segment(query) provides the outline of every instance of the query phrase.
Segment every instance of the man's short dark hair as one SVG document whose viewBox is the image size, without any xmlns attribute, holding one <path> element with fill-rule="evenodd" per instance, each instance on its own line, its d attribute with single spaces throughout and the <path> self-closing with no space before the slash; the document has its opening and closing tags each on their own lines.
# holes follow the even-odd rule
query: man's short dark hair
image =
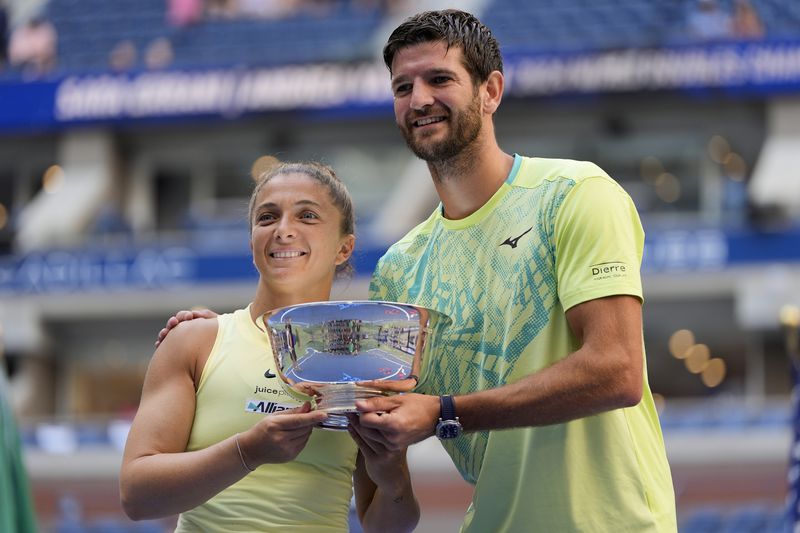
<svg viewBox="0 0 800 533">
<path fill-rule="evenodd" d="M 499 45 L 489 29 L 473 15 L 463 11 L 450 9 L 437 11 L 428 11 L 417 14 L 407 19 L 392 32 L 383 50 L 383 58 L 391 73 L 393 59 L 398 51 L 406 47 L 427 42 L 445 42 L 449 51 L 450 47 L 459 47 L 463 50 L 464 66 L 472 77 L 473 83 L 481 83 L 487 80 L 491 72 L 496 70 L 502 72 L 503 66 Z"/>
</svg>

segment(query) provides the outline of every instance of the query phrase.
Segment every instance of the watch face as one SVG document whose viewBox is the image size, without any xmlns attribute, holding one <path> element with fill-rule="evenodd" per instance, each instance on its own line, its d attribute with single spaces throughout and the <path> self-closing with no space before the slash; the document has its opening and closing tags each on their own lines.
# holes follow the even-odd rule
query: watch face
<svg viewBox="0 0 800 533">
<path fill-rule="evenodd" d="M 437 437 L 440 439 L 449 439 L 458 437 L 462 431 L 462 426 L 457 420 L 443 420 L 438 423 L 436 430 Z"/>
</svg>

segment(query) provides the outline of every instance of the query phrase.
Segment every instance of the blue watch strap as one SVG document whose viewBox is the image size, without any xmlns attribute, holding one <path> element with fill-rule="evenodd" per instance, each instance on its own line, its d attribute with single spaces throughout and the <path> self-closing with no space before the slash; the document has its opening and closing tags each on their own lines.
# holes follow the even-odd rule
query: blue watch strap
<svg viewBox="0 0 800 533">
<path fill-rule="evenodd" d="M 440 398 L 440 420 L 453 420 L 457 419 L 456 414 L 454 401 L 452 395 L 441 395 Z"/>
</svg>

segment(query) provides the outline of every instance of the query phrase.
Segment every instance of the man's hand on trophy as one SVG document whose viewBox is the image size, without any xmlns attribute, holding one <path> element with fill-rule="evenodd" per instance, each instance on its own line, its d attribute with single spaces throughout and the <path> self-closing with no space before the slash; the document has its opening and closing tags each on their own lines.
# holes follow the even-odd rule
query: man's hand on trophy
<svg viewBox="0 0 800 533">
<path fill-rule="evenodd" d="M 418 385 L 418 377 L 414 375 L 410 375 L 408 378 L 400 380 L 370 380 L 357 382 L 356 385 L 361 387 L 379 390 L 384 392 L 403 393 L 412 391 Z"/>
<path fill-rule="evenodd" d="M 370 434 L 370 438 L 379 441 L 387 448 L 391 450 L 401 450 L 412 444 L 419 442 L 433 435 L 440 412 L 440 402 L 439 397 L 412 393 L 399 396 L 379 397 L 356 401 L 356 407 L 360 415 L 360 425 L 365 428 L 375 429 L 378 433 Z"/>
<path fill-rule="evenodd" d="M 159 332 L 154 346 L 158 347 L 168 334 L 170 330 L 177 326 L 181 322 L 192 320 L 198 318 L 213 318 L 217 316 L 217 313 L 207 309 L 200 309 L 196 310 L 183 310 L 178 312 L 167 320 L 165 327 Z"/>
</svg>

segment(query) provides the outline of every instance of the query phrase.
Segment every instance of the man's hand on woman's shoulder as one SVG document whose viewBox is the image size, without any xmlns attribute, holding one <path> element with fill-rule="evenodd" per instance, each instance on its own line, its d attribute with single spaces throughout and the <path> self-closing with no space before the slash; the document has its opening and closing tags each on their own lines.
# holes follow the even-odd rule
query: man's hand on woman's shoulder
<svg viewBox="0 0 800 533">
<path fill-rule="evenodd" d="M 214 318 L 218 314 L 208 309 L 199 309 L 197 310 L 181 310 L 167 320 L 165 327 L 159 332 L 155 344 L 156 348 L 160 345 L 172 329 L 176 327 L 179 323 L 199 318 Z"/>
</svg>

